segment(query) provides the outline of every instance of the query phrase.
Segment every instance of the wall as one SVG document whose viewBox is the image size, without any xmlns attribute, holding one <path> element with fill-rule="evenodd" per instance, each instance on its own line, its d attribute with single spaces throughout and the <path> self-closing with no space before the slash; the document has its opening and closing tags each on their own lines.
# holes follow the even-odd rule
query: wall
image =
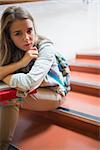
<svg viewBox="0 0 100 150">
<path fill-rule="evenodd" d="M 100 23 L 99 14 L 100 8 L 99 10 L 100 3 L 96 1 L 95 0 L 88 4 L 84 3 L 80 0 L 48 0 L 50 1 L 31 3 L 25 3 L 20 6 L 22 6 L 30 11 L 30 12 L 34 17 L 35 20 L 38 33 L 43 34 L 43 35 L 48 37 L 54 41 L 56 49 L 62 53 L 67 59 L 74 58 L 76 53 L 79 51 L 81 51 L 85 50 L 87 52 L 96 50 L 98 54 L 99 53 L 100 47 L 100 28 L 99 30 Z M 0 9 L 0 13 L 1 13 L 3 9 L 8 6 L 2 6 L 1 4 Z"/>
</svg>

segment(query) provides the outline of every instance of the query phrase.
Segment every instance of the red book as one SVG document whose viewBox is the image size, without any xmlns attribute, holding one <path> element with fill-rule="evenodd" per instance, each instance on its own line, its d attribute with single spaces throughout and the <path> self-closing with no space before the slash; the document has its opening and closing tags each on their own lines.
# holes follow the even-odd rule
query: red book
<svg viewBox="0 0 100 150">
<path fill-rule="evenodd" d="M 16 98 L 18 98 L 16 95 L 16 90 L 14 89 L 8 89 L 10 90 L 6 90 L 0 91 L 0 101 L 4 101 Z"/>
<path fill-rule="evenodd" d="M 9 86 L 2 82 L 0 82 L 0 101 L 4 101 L 12 99 L 17 98 L 16 93 L 16 89 L 13 89 L 9 87 Z"/>
</svg>

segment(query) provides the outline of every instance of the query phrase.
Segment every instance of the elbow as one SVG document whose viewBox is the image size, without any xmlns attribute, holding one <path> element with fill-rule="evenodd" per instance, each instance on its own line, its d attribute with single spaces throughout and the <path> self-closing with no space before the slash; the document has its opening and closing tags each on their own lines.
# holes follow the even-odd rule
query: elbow
<svg viewBox="0 0 100 150">
<path fill-rule="evenodd" d="M 38 88 L 41 84 L 43 80 L 43 77 L 39 76 L 41 77 L 38 76 L 33 78 L 33 76 L 29 74 L 27 74 L 26 82 L 27 82 L 26 86 L 23 87 L 27 90 L 26 91 L 34 90 Z M 35 79 L 34 80 L 34 78 L 35 78 Z"/>
<path fill-rule="evenodd" d="M 32 82 L 28 79 L 26 77 L 25 81 L 24 79 L 22 83 L 19 83 L 18 88 L 22 89 L 22 91 L 26 92 L 30 90 L 32 86 Z"/>
<path fill-rule="evenodd" d="M 34 75 L 26 74 L 21 74 L 23 73 L 19 74 L 20 75 L 16 74 L 12 75 L 12 77 L 10 81 L 10 86 L 14 88 L 18 88 L 22 90 L 20 91 L 26 92 L 32 90 L 30 89 L 35 89 L 39 87 L 42 81 L 42 79 L 37 77 L 38 78 L 35 77 L 32 76 Z M 33 79 L 35 78 L 35 80 Z"/>
<path fill-rule="evenodd" d="M 32 90 L 30 89 L 35 89 L 40 85 L 38 81 L 36 81 L 33 79 L 32 79 L 28 76 L 26 76 L 26 77 L 23 81 L 21 85 L 20 83 L 18 87 L 21 89 L 22 89 L 22 91 L 26 92 Z"/>
<path fill-rule="evenodd" d="M 19 73 L 21 74 L 16 74 L 12 75 L 12 77 L 10 81 L 10 86 L 13 88 L 19 89 L 24 92 L 29 91 L 31 87 L 32 83 L 30 79 L 28 78 L 26 74 L 25 74 Z"/>
</svg>

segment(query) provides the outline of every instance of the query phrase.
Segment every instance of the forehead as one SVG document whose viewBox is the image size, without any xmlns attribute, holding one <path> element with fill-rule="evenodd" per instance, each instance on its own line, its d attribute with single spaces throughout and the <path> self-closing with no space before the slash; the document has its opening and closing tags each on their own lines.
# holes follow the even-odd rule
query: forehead
<svg viewBox="0 0 100 150">
<path fill-rule="evenodd" d="M 29 19 L 23 19 L 21 20 L 15 20 L 11 25 L 10 30 L 12 31 L 16 31 L 16 29 L 19 30 L 27 29 L 28 28 L 33 27 L 33 22 Z"/>
</svg>

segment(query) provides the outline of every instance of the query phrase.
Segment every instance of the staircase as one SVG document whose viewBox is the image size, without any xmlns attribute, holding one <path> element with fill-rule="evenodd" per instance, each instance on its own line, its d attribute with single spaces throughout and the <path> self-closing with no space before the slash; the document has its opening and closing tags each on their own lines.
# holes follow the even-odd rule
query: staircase
<svg viewBox="0 0 100 150">
<path fill-rule="evenodd" d="M 66 100 L 64 104 L 62 106 L 55 110 L 51 112 L 43 112 L 42 115 L 47 118 L 51 119 L 55 124 L 62 126 L 68 129 L 72 129 L 73 130 L 84 134 L 91 137 L 99 140 L 100 138 L 100 98 L 99 100 L 100 92 L 100 75 L 99 77 L 100 71 L 100 55 L 90 54 L 77 54 L 76 59 L 69 62 L 71 73 L 71 90 L 67 96 L 66 95 Z"/>
<path fill-rule="evenodd" d="M 53 111 L 43 112 L 34 112 L 34 116 L 35 115 L 41 118 L 47 118 L 47 120 L 51 120 L 53 124 L 58 125 L 65 128 L 70 129 L 75 131 L 86 135 L 96 139 L 99 140 L 100 138 L 100 98 L 99 100 L 100 92 L 100 80 L 99 73 L 100 68 L 99 66 L 100 60 L 100 56 L 91 54 L 87 55 L 78 54 L 75 60 L 70 61 L 69 63 L 71 71 L 71 90 L 66 97 L 66 100 L 62 106 L 61 106 L 57 109 Z M 4 101 L 9 98 L 10 99 L 12 99 L 15 94 L 16 96 L 16 90 L 12 89 L 8 89 L 10 88 L 6 86 L 8 85 L 2 85 L 1 81 L 0 88 L 1 88 L 0 95 L 0 101 Z M 7 90 L 2 90 L 5 89 Z"/>
<path fill-rule="evenodd" d="M 94 58 L 90 54 L 89 58 L 78 55 L 77 54 L 76 60 L 70 62 L 71 74 L 71 89 L 72 89 L 66 97 L 66 101 L 65 102 L 62 106 L 57 109 L 53 111 L 43 112 L 37 112 L 25 110 L 20 110 L 20 116 L 18 122 L 18 124 L 12 143 L 18 146 L 20 149 L 25 150 L 31 150 L 35 149 L 42 150 L 75 150 L 73 149 L 82 150 L 95 150 L 99 149 L 99 143 L 100 135 L 100 121 L 99 117 L 100 111 L 99 105 L 100 107 L 99 92 L 100 87 L 99 84 L 99 75 L 97 72 L 99 72 L 99 61 L 98 56 Z M 96 72 L 90 72 L 86 70 L 92 70 L 88 67 L 90 66 L 91 63 L 88 62 L 92 61 L 93 62 L 93 66 L 95 66 L 95 70 Z M 11 96 L 12 91 L 13 89 L 9 90 L 8 88 L 9 94 L 4 92 L 5 95 Z M 81 66 L 85 68 L 87 67 L 89 69 L 85 70 L 81 70 Z M 79 66 L 80 64 L 80 69 L 76 66 Z M 5 89 L 5 87 L 1 86 L 1 87 Z M 0 95 L 3 95 L 2 91 Z M 3 96 L 5 98 L 4 99 L 8 98 Z M 88 135 L 86 136 L 83 135 Z"/>
<path fill-rule="evenodd" d="M 10 4 L 19 3 L 31 2 L 44 1 L 42 0 L 0 0 L 0 5 Z"/>
</svg>

